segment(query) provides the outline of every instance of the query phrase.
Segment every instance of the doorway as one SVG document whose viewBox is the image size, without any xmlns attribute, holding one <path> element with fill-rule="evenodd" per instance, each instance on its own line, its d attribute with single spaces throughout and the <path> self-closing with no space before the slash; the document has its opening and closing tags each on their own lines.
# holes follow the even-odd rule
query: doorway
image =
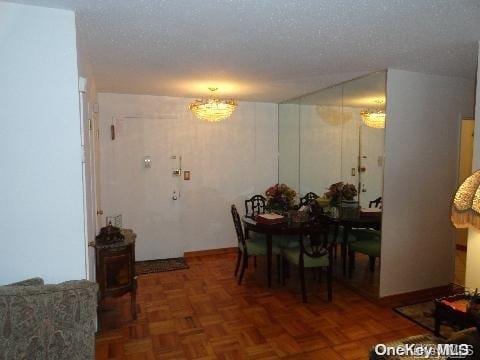
<svg viewBox="0 0 480 360">
<path fill-rule="evenodd" d="M 459 161 L 459 166 L 457 184 L 461 184 L 472 172 L 473 149 L 474 137 L 474 118 L 466 118 L 462 120 L 461 127 L 460 138 Z M 454 283 L 464 286 L 465 282 L 466 254 L 467 247 L 468 229 L 456 229 L 455 232 L 456 250 L 455 263 L 455 276 Z"/>
</svg>

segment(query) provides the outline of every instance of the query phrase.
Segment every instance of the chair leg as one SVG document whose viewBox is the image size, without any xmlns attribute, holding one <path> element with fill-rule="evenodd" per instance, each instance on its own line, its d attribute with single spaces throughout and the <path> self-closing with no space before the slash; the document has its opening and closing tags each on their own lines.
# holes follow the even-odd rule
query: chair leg
<svg viewBox="0 0 480 360">
<path fill-rule="evenodd" d="M 302 299 L 305 304 L 307 301 L 306 291 L 305 280 L 305 270 L 303 264 L 303 263 L 299 266 L 300 284 L 301 282 Z"/>
<path fill-rule="evenodd" d="M 290 264 L 286 258 L 285 257 L 281 257 L 283 258 L 284 269 L 283 267 L 283 274 L 285 278 L 289 278 L 290 276 Z"/>
<path fill-rule="evenodd" d="M 254 261 L 254 268 L 258 267 L 257 266 L 257 257 L 255 256 L 253 257 Z"/>
<path fill-rule="evenodd" d="M 327 268 L 327 297 L 329 302 L 333 301 L 332 300 L 332 265 L 329 265 Z"/>
<path fill-rule="evenodd" d="M 242 257 L 242 265 L 239 278 L 238 281 L 238 283 L 240 286 L 244 275 L 245 269 L 247 268 L 248 264 L 248 256 L 245 252 Z"/>
<path fill-rule="evenodd" d="M 375 264 L 376 258 L 372 256 L 369 256 L 369 268 L 371 272 L 374 272 L 375 268 Z"/>
<path fill-rule="evenodd" d="M 238 273 L 239 268 L 242 256 L 242 251 L 241 253 L 240 247 L 238 250 L 236 264 L 234 275 L 236 277 Z"/>
<path fill-rule="evenodd" d="M 349 260 L 349 266 L 348 268 L 349 278 L 352 278 L 353 272 L 353 270 L 355 266 L 355 252 L 350 250 L 349 250 L 348 254 Z"/>
<path fill-rule="evenodd" d="M 318 269 L 317 267 L 318 275 L 318 284 L 321 284 L 322 280 L 323 270 L 323 268 L 319 267 Z"/>
<path fill-rule="evenodd" d="M 276 257 L 277 263 L 277 267 L 278 283 L 281 284 L 282 282 L 282 256 L 278 254 Z"/>
<path fill-rule="evenodd" d="M 336 224 L 334 227 L 333 241 L 334 255 L 334 259 L 337 259 L 337 241 L 338 231 L 338 227 Z"/>
</svg>

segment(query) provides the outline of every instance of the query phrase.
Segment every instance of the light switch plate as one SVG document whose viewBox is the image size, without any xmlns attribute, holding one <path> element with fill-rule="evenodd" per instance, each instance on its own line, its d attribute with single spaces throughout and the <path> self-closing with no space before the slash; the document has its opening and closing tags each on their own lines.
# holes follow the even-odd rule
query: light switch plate
<svg viewBox="0 0 480 360">
<path fill-rule="evenodd" d="M 151 168 L 151 157 L 149 156 L 145 156 L 144 159 L 144 167 L 147 168 Z"/>
</svg>

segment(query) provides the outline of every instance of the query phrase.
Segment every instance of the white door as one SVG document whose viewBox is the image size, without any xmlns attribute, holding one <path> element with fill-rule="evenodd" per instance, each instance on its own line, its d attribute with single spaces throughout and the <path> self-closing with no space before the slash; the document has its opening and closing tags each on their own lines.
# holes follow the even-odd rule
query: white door
<svg viewBox="0 0 480 360">
<path fill-rule="evenodd" d="M 370 201 L 382 196 L 383 192 L 383 174 L 384 152 L 384 129 L 380 129 L 372 128 L 367 126 L 361 125 L 360 132 L 360 166 L 364 171 L 359 172 L 361 185 L 361 189 L 359 189 L 360 199 L 360 205 L 363 207 L 368 207 Z"/>
<path fill-rule="evenodd" d="M 110 184 L 114 193 L 122 195 L 109 199 L 109 203 L 104 204 L 107 216 L 122 215 L 123 226 L 134 229 L 137 234 L 136 251 L 136 260 L 150 260 L 183 256 L 186 246 L 185 231 L 182 227 L 182 217 L 183 195 L 181 178 L 172 175 L 173 169 L 178 167 L 181 154 L 178 142 L 178 120 L 167 118 L 123 118 L 119 116 L 113 119 L 113 124 L 115 128 L 115 140 L 110 140 L 114 148 L 113 157 L 101 160 L 107 162 L 111 172 L 112 180 Z M 150 161 L 150 167 L 145 167 L 145 160 L 147 156 Z M 173 199 L 174 190 L 177 200 Z"/>
<path fill-rule="evenodd" d="M 86 79 L 80 77 L 79 82 L 79 96 L 81 135 L 82 155 L 82 167 L 84 199 L 84 217 L 85 239 L 86 278 L 90 280 L 95 280 L 94 267 L 94 256 L 93 249 L 88 246 L 88 242 L 95 240 L 96 230 L 95 173 L 94 166 L 95 168 L 93 145 L 92 147 L 94 137 L 92 136 L 93 130 L 91 115 L 90 106 L 87 100 L 87 92 Z"/>
<path fill-rule="evenodd" d="M 474 119 L 463 119 L 461 124 L 459 164 L 458 177 L 458 187 L 472 172 L 473 153 L 474 143 L 474 131 L 475 123 Z M 467 247 L 468 229 L 456 229 L 455 232 L 457 236 L 456 243 L 460 248 L 464 249 Z"/>
</svg>

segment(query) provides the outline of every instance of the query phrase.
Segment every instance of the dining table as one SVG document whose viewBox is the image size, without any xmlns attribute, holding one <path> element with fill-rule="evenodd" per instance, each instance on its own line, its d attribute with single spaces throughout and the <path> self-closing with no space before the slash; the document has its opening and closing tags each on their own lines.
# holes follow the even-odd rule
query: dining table
<svg viewBox="0 0 480 360">
<path fill-rule="evenodd" d="M 272 242 L 273 236 L 292 236 L 294 239 L 296 235 L 300 245 L 301 238 L 315 231 L 317 226 L 325 226 L 314 219 L 321 217 L 329 224 L 333 227 L 333 235 L 335 244 L 341 226 L 343 229 L 343 235 L 340 243 L 341 249 L 342 271 L 343 275 L 346 275 L 347 267 L 347 254 L 348 238 L 352 230 L 356 228 L 369 228 L 379 230 L 381 227 L 381 211 L 374 213 L 363 213 L 360 208 L 340 208 L 335 211 L 321 211 L 312 215 L 307 221 L 299 222 L 292 221 L 285 216 L 285 221 L 277 223 L 267 223 L 259 221 L 253 216 L 244 216 L 242 220 L 247 237 L 249 231 L 265 235 L 267 246 L 267 277 L 268 287 L 271 287 L 272 277 Z"/>
</svg>

